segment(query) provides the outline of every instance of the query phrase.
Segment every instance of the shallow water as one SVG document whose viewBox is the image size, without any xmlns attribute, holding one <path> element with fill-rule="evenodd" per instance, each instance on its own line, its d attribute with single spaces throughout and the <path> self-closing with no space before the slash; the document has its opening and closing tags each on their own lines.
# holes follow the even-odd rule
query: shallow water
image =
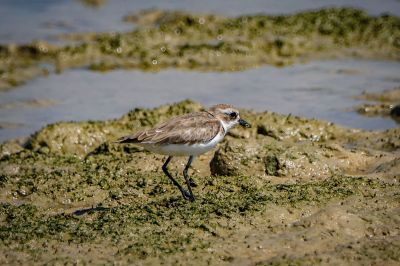
<svg viewBox="0 0 400 266">
<path fill-rule="evenodd" d="M 155 73 L 127 70 L 119 70 L 106 73 L 99 73 L 81 69 L 69 70 L 59 75 L 55 74 L 36 79 L 16 89 L 1 93 L 0 102 L 0 122 L 7 122 L 8 126 L 0 130 L 0 141 L 28 135 L 49 123 L 60 121 L 116 118 L 136 107 L 153 107 L 189 98 L 198 101 L 207 106 L 217 103 L 229 103 L 242 107 L 262 111 L 266 110 L 327 120 L 344 126 L 368 129 L 384 129 L 398 126 L 390 118 L 368 118 L 348 110 L 363 102 L 352 98 L 364 91 L 375 92 L 400 86 L 399 72 L 400 66 L 399 62 L 355 60 L 331 60 L 329 61 L 318 61 L 281 68 L 267 66 L 242 72 L 212 73 L 191 72 L 172 69 Z M 44 100 L 44 106 L 29 104 L 25 107 L 13 102 Z M 16 123 L 15 127 L 9 124 Z"/>
<path fill-rule="evenodd" d="M 236 0 L 208 0 L 196 1 L 152 0 L 110 0 L 104 5 L 98 8 L 91 8 L 83 5 L 77 0 L 37 0 L 33 1 L 15 0 L 0 0 L 0 43 L 16 42 L 20 43 L 29 42 L 35 39 L 44 39 L 50 41 L 56 41 L 56 35 L 73 32 L 102 31 L 126 31 L 132 29 L 132 24 L 122 22 L 122 17 L 130 12 L 153 8 L 176 10 L 183 10 L 206 13 L 217 13 L 234 16 L 246 14 L 262 13 L 271 14 L 286 14 L 305 10 L 323 8 L 321 7 L 341 6 L 361 8 L 374 15 L 385 13 L 400 15 L 400 2 L 396 0 L 383 0 L 379 1 L 373 0 L 326 0 L 322 1 L 308 0 L 282 0 L 278 1 L 272 0 L 254 0 L 250 1 Z"/>
</svg>

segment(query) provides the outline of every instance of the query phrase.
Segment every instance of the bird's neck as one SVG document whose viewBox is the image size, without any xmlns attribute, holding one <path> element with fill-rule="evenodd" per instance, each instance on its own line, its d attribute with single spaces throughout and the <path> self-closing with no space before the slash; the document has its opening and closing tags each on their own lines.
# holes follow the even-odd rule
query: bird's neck
<svg viewBox="0 0 400 266">
<path fill-rule="evenodd" d="M 224 131 L 224 135 L 228 133 L 229 130 L 235 126 L 235 124 L 227 122 L 226 121 L 222 119 L 218 119 L 220 122 Z"/>
</svg>

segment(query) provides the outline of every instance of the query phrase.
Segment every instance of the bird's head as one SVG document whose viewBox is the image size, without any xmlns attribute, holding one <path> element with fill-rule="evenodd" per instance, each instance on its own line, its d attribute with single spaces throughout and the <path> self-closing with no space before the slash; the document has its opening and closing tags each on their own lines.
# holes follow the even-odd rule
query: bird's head
<svg viewBox="0 0 400 266">
<path fill-rule="evenodd" d="M 226 132 L 230 130 L 232 128 L 239 124 L 240 125 L 244 127 L 249 128 L 251 127 L 250 123 L 240 118 L 240 115 L 238 109 L 237 109 L 231 105 L 225 104 L 219 104 L 212 106 L 209 110 L 209 112 L 215 116 L 216 118 L 220 120 Z"/>
</svg>

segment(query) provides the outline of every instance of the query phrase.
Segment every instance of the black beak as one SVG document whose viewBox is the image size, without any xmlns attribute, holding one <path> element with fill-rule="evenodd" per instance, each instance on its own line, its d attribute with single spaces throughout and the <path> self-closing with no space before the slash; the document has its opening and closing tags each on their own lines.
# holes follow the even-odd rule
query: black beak
<svg viewBox="0 0 400 266">
<path fill-rule="evenodd" d="M 251 124 L 246 121 L 242 119 L 239 119 L 239 124 L 244 127 L 249 128 L 251 127 Z"/>
</svg>

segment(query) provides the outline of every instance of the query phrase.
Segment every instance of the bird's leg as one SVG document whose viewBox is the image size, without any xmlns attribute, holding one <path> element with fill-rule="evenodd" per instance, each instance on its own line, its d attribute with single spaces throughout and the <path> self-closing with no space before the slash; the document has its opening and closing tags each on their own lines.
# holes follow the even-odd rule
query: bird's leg
<svg viewBox="0 0 400 266">
<path fill-rule="evenodd" d="M 168 171 L 168 165 L 172 158 L 172 156 L 169 156 L 165 162 L 162 167 L 163 172 L 168 176 L 175 186 L 177 186 L 179 190 L 180 190 L 182 194 L 185 199 L 189 199 L 190 200 L 192 196 L 191 197 L 191 193 L 190 193 L 182 188 L 182 187 L 172 176 Z"/>
<path fill-rule="evenodd" d="M 198 186 L 194 179 L 191 177 L 189 177 L 189 182 L 191 187 L 197 187 Z"/>
<path fill-rule="evenodd" d="M 191 189 L 191 183 L 187 172 L 190 167 L 191 164 L 194 158 L 195 157 L 191 155 L 189 158 L 184 170 L 183 173 L 184 176 L 187 184 L 190 195 L 189 201 L 195 201 L 195 198 Z"/>
</svg>

